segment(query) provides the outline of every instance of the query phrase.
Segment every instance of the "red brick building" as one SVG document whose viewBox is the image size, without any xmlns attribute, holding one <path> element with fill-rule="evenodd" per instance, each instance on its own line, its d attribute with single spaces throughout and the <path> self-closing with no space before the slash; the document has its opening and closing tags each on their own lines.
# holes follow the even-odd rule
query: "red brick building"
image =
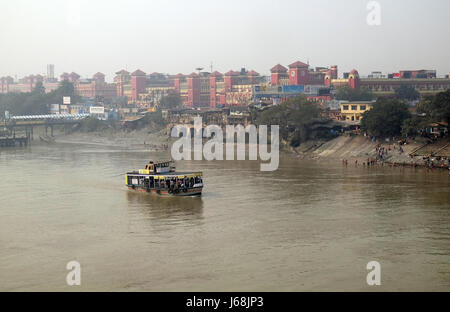
<svg viewBox="0 0 450 312">
<path fill-rule="evenodd" d="M 131 76 L 129 72 L 125 70 L 121 70 L 115 73 L 116 75 L 114 78 L 114 82 L 116 85 L 116 95 L 121 97 L 124 96 L 125 96 L 125 90 L 124 86 L 130 84 L 131 82 Z"/>
<path fill-rule="evenodd" d="M 138 69 L 131 74 L 131 99 L 135 101 L 139 98 L 139 93 L 143 92 L 146 86 L 146 73 Z"/>
<path fill-rule="evenodd" d="M 180 73 L 174 76 L 155 73 L 146 76 L 144 72 L 138 70 L 131 75 L 131 82 L 127 77 L 128 73 L 123 71 L 117 72 L 114 81 L 117 83 L 118 95 L 128 96 L 129 103 L 134 103 L 144 107 L 150 107 L 158 102 L 160 96 L 166 94 L 169 90 L 173 90 L 179 94 L 183 105 L 187 107 L 196 108 L 214 108 L 218 106 L 234 106 L 249 105 L 251 101 L 253 86 L 262 82 L 263 78 L 256 72 L 252 70 L 247 72 L 244 68 L 239 71 L 230 70 L 224 75 L 216 71 L 212 73 L 205 72 L 195 73 L 184 75 Z"/>
<path fill-rule="evenodd" d="M 288 81 L 289 77 L 288 72 L 287 74 L 288 69 L 285 67 L 279 64 L 278 64 L 271 68 L 271 84 L 274 85 L 279 85 L 286 84 L 288 83 L 283 83 L 283 81 Z"/>
<path fill-rule="evenodd" d="M 93 75 L 92 79 L 79 79 L 73 83 L 76 91 L 79 96 L 90 98 L 96 98 L 111 99 L 117 96 L 117 88 L 115 83 L 109 83 L 105 82 L 105 74 L 98 72 Z"/>
</svg>

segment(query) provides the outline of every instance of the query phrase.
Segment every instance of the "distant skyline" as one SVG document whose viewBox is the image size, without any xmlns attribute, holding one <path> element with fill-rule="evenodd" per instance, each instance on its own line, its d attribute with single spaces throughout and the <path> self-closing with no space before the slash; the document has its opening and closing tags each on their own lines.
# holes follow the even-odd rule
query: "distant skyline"
<svg viewBox="0 0 450 312">
<path fill-rule="evenodd" d="M 86 79 L 99 71 L 104 73 L 108 81 L 112 81 L 115 72 L 122 69 L 133 71 L 139 68 L 147 73 L 156 72 L 175 74 L 180 73 L 188 74 L 203 66 L 209 72 L 211 61 L 215 70 L 225 72 L 231 69 L 238 70 L 242 67 L 255 70 L 263 75 L 268 75 L 271 67 L 278 63 L 285 66 L 297 60 L 310 63 L 311 67 L 338 65 L 339 75 L 354 68 L 364 76 L 373 71 L 394 72 L 405 69 L 436 69 L 439 77 L 450 73 L 450 61 L 448 54 L 450 49 L 448 13 L 450 9 L 450 1 L 446 0 L 380 0 L 381 25 L 369 26 L 366 19 L 369 12 L 366 0 L 260 0 L 228 1 L 125 0 L 110 1 L 102 0 L 15 0 L 0 2 L 0 76 L 8 75 L 19 78 L 31 74 L 45 74 L 47 64 L 55 64 L 55 76 L 59 77 L 62 72 L 76 72 Z"/>
</svg>

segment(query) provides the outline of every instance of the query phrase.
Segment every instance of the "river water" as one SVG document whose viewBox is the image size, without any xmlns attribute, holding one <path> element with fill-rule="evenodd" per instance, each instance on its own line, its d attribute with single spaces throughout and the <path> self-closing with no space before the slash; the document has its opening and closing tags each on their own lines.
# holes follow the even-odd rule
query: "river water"
<svg viewBox="0 0 450 312">
<path fill-rule="evenodd" d="M 341 165 L 339 161 L 320 162 L 295 159 L 287 155 L 281 157 L 279 170 L 272 172 L 260 172 L 257 161 L 185 161 L 177 163 L 177 170 L 203 170 L 206 184 L 202 198 L 166 198 L 129 191 L 125 188 L 123 172 L 143 167 L 149 159 L 168 158 L 164 152 L 148 152 L 142 147 L 128 148 L 83 144 L 59 144 L 51 146 L 33 146 L 28 149 L 0 150 L 0 291 L 75 291 L 80 290 L 133 291 L 305 291 L 450 290 L 450 174 L 446 171 L 403 168 L 369 168 Z M 66 281 L 66 264 L 74 259 L 81 264 L 81 286 L 67 286 Z M 373 260 L 381 264 L 381 286 L 367 286 L 367 263 Z"/>
</svg>

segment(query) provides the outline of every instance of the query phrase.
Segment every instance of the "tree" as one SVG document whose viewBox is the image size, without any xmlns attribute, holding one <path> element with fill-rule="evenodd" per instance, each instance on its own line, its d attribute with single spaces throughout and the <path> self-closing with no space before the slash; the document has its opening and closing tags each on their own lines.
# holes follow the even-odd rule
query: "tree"
<svg viewBox="0 0 450 312">
<path fill-rule="evenodd" d="M 433 107 L 432 111 L 433 115 L 437 120 L 435 121 L 444 121 L 448 124 L 450 124 L 450 89 L 448 89 L 444 92 L 437 93 L 433 100 L 432 107 Z"/>
<path fill-rule="evenodd" d="M 182 101 L 181 103 L 181 98 L 178 93 L 173 90 L 169 90 L 168 94 L 162 97 L 159 103 L 160 107 L 162 108 L 169 109 L 173 109 L 181 107 Z"/>
<path fill-rule="evenodd" d="M 75 89 L 73 83 L 70 82 L 66 80 L 62 80 L 59 85 L 57 89 L 55 91 L 56 94 L 63 96 L 71 96 L 75 95 Z"/>
<path fill-rule="evenodd" d="M 62 104 L 62 96 L 70 96 L 73 104 L 79 101 L 79 97 L 75 92 L 73 84 L 67 81 L 63 81 L 57 89 L 49 93 L 46 93 L 42 83 L 38 82 L 32 92 L 24 93 L 9 93 L 0 95 L 0 112 L 3 117 L 4 111 L 8 110 L 13 115 L 26 115 L 49 114 L 49 104 Z"/>
<path fill-rule="evenodd" d="M 448 123 L 450 122 L 450 89 L 446 90 L 446 91 L 438 93 L 434 96 L 429 96 L 424 98 L 418 103 L 417 108 L 417 112 L 421 113 L 425 113 L 427 116 L 431 118 L 431 121 L 439 122 L 444 121 Z"/>
<path fill-rule="evenodd" d="M 416 107 L 417 113 L 426 114 L 427 116 L 431 116 L 433 110 L 433 106 L 434 96 L 433 96 L 427 95 L 429 96 L 422 97 L 418 103 Z"/>
<path fill-rule="evenodd" d="M 311 138 L 311 131 L 310 127 L 316 118 L 318 118 L 321 110 L 315 103 L 308 101 L 305 95 L 300 95 L 288 99 L 280 105 L 273 106 L 258 114 L 256 118 L 256 124 L 261 125 L 279 125 L 279 129 L 281 138 L 290 142 L 291 146 L 297 146 L 302 142 L 306 141 Z"/>
<path fill-rule="evenodd" d="M 345 87 L 340 87 L 336 89 L 336 98 L 337 100 L 358 101 L 369 101 L 374 99 L 374 97 L 373 93 L 369 90 L 365 88 L 356 88 L 354 89 L 348 86 L 343 86 Z"/>
<path fill-rule="evenodd" d="M 403 121 L 411 117 L 411 115 L 409 111 L 407 105 L 395 99 L 378 99 L 371 110 L 367 111 L 362 115 L 361 124 L 361 129 L 368 132 L 371 135 L 378 137 L 390 137 L 399 135 L 401 133 Z"/>
<path fill-rule="evenodd" d="M 405 85 L 401 85 L 400 87 L 395 90 L 395 96 L 397 99 L 404 100 L 413 101 L 418 99 L 419 97 L 419 93 L 413 86 Z"/>
<path fill-rule="evenodd" d="M 42 82 L 40 81 L 38 81 L 35 86 L 34 90 L 33 91 L 34 94 L 44 95 L 45 93 L 45 87 L 44 87 Z"/>
<path fill-rule="evenodd" d="M 402 126 L 402 136 L 404 137 L 415 136 L 419 134 L 421 130 L 425 128 L 430 122 L 430 120 L 431 119 L 418 116 L 411 116 L 413 117 L 404 120 Z"/>
</svg>

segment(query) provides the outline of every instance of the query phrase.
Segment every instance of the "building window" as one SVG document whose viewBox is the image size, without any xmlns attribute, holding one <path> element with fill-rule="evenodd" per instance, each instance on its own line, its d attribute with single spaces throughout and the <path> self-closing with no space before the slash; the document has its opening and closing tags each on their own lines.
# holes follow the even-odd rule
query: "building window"
<svg viewBox="0 0 450 312">
<path fill-rule="evenodd" d="M 348 105 L 343 105 L 343 110 L 348 110 Z"/>
<path fill-rule="evenodd" d="M 360 110 L 363 110 L 361 111 L 366 110 L 366 105 L 360 105 Z"/>
<path fill-rule="evenodd" d="M 351 108 L 351 110 L 357 110 L 357 105 L 352 105 Z"/>
</svg>

